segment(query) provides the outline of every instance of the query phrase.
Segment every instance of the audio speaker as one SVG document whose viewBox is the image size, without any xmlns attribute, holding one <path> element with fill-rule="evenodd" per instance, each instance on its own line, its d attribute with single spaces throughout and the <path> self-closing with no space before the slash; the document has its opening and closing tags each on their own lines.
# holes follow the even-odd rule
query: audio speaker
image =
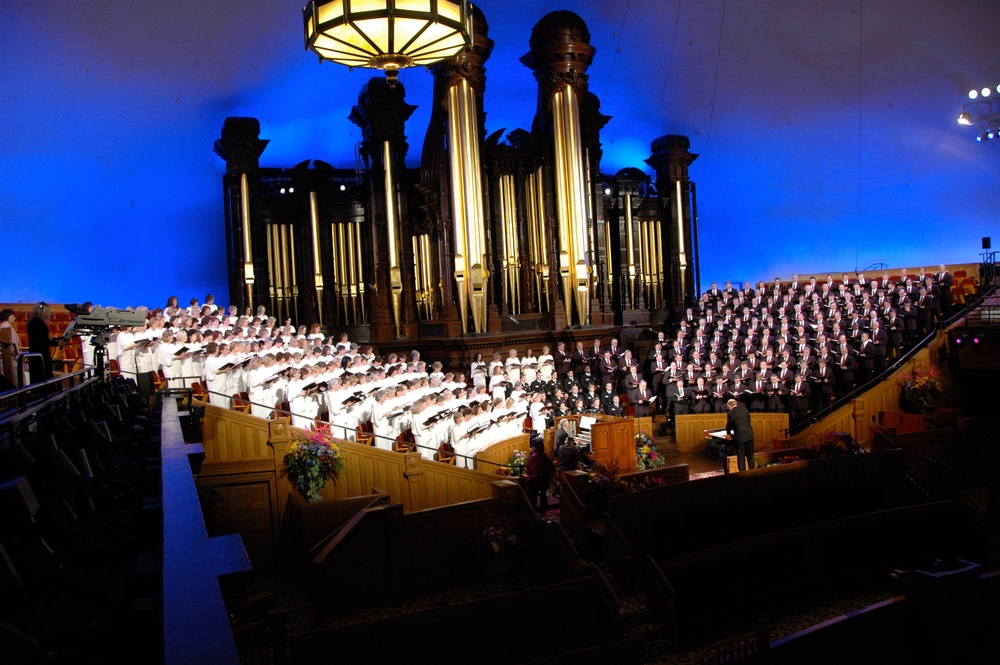
<svg viewBox="0 0 1000 665">
<path fill-rule="evenodd" d="M 982 249 L 986 250 L 991 249 L 991 237 L 982 237 Z"/>
</svg>

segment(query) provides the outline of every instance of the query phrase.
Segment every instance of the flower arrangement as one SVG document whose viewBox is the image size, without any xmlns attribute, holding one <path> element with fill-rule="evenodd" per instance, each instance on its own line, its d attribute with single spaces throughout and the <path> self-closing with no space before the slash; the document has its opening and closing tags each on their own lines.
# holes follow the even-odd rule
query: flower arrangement
<svg viewBox="0 0 1000 665">
<path fill-rule="evenodd" d="M 714 437 L 707 438 L 705 448 L 703 452 L 704 456 L 712 458 L 722 458 L 726 457 L 728 453 L 727 448 L 726 441 L 718 439 Z"/>
<path fill-rule="evenodd" d="M 497 467 L 494 471 L 495 475 L 508 476 L 513 476 L 517 477 L 522 476 L 528 461 L 528 453 L 520 450 L 515 450 L 507 461 L 506 465 Z"/>
<path fill-rule="evenodd" d="M 345 457 L 342 447 L 335 441 L 328 424 L 323 423 L 303 434 L 296 434 L 283 460 L 283 470 L 309 502 L 321 501 L 321 491 L 330 479 L 336 480 L 345 468 Z"/>
<path fill-rule="evenodd" d="M 637 470 L 643 470 L 650 469 L 665 465 L 665 459 L 657 450 L 651 438 L 643 431 L 634 436 L 636 447 L 636 466 Z"/>
<path fill-rule="evenodd" d="M 592 491 L 606 495 L 626 494 L 667 484 L 662 478 L 648 477 L 630 478 L 626 480 L 618 476 L 616 469 L 610 469 L 596 461 L 589 472 L 589 479 Z"/>
<path fill-rule="evenodd" d="M 944 393 L 940 380 L 931 373 L 924 374 L 915 368 L 912 375 L 904 380 L 901 390 L 900 403 L 900 408 L 907 412 L 918 413 L 930 410 L 941 401 Z"/>
<path fill-rule="evenodd" d="M 508 554 L 524 545 L 524 541 L 519 537 L 516 522 L 498 514 L 487 519 L 476 539 L 476 549 L 485 555 L 497 555 Z"/>
<path fill-rule="evenodd" d="M 843 456 L 860 454 L 862 449 L 849 434 L 836 432 L 826 432 L 821 435 L 817 444 L 813 446 L 817 459 L 825 459 Z"/>
</svg>

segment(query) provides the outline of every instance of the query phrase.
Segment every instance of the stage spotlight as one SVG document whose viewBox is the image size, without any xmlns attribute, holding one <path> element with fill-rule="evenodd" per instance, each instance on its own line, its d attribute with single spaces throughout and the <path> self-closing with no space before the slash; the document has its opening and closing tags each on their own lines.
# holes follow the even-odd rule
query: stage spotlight
<svg viewBox="0 0 1000 665">
<path fill-rule="evenodd" d="M 281 194 L 285 194 L 286 193 L 286 189 L 284 188 L 282 188 L 279 190 Z"/>
<path fill-rule="evenodd" d="M 980 343 L 980 339 L 977 335 L 977 337 L 974 337 L 972 341 L 973 345 L 977 345 Z"/>
<path fill-rule="evenodd" d="M 978 95 L 979 94 L 977 90 L 970 90 L 968 94 L 969 98 L 973 100 L 977 99 Z"/>
<path fill-rule="evenodd" d="M 981 91 L 981 96 L 985 98 L 985 97 L 989 97 L 991 93 L 991 89 L 988 87 L 984 87 Z"/>
<path fill-rule="evenodd" d="M 982 142 L 983 138 L 983 135 L 981 134 L 976 137 L 977 142 Z"/>
<path fill-rule="evenodd" d="M 341 184 L 340 187 L 340 191 L 346 191 L 346 185 Z"/>
<path fill-rule="evenodd" d="M 986 137 L 989 141 L 994 139 L 996 135 L 994 130 L 989 130 L 987 133 Z"/>
<path fill-rule="evenodd" d="M 995 89 L 998 94 L 1000 94 L 1000 84 L 998 84 Z"/>
<path fill-rule="evenodd" d="M 961 346 L 963 343 L 963 338 L 959 336 L 957 337 L 956 337 L 954 341 L 957 346 Z"/>
<path fill-rule="evenodd" d="M 963 111 L 958 117 L 957 121 L 960 125 L 964 125 L 968 126 L 973 124 L 974 122 L 973 116 L 968 111 Z"/>
</svg>

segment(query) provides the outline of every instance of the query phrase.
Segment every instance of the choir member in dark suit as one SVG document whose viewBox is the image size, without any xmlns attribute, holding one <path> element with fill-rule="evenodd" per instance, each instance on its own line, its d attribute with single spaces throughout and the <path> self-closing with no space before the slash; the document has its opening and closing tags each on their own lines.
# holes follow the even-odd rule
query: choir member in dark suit
<svg viewBox="0 0 1000 665">
<path fill-rule="evenodd" d="M 834 373 L 826 361 L 821 360 L 816 371 L 812 377 L 811 376 L 815 388 L 812 392 L 816 410 L 822 410 L 830 406 L 832 402 L 833 396 Z"/>
<path fill-rule="evenodd" d="M 678 380 L 675 384 L 667 389 L 667 399 L 669 412 L 672 417 L 689 412 L 689 398 L 683 380 Z"/>
<path fill-rule="evenodd" d="M 943 264 L 939 268 L 939 272 L 936 274 L 935 279 L 940 292 L 940 297 L 941 311 L 944 318 L 950 318 L 952 311 L 952 299 L 953 277 Z"/>
<path fill-rule="evenodd" d="M 711 390 L 711 399 L 713 412 L 718 413 L 723 413 L 726 409 L 727 396 L 729 388 L 724 377 L 720 375 L 715 377 L 715 382 Z"/>
<path fill-rule="evenodd" d="M 572 369 L 572 359 L 571 355 L 567 353 L 563 342 L 558 342 L 556 351 L 553 355 L 556 374 L 559 380 L 563 379 L 566 375 L 568 371 Z"/>
<path fill-rule="evenodd" d="M 656 399 L 649 387 L 644 379 L 640 381 L 635 393 L 635 417 L 645 417 L 651 415 L 652 404 Z"/>
<path fill-rule="evenodd" d="M 806 379 L 800 374 L 796 376 L 796 380 L 789 389 L 789 403 L 793 419 L 800 420 L 804 418 L 808 413 L 810 406 L 810 387 Z"/>
<path fill-rule="evenodd" d="M 712 402 L 710 389 L 703 377 L 699 377 L 695 385 L 687 388 L 693 407 L 694 413 L 710 413 L 712 410 Z"/>
<path fill-rule="evenodd" d="M 786 403 L 787 395 L 787 388 L 778 379 L 777 374 L 772 374 L 770 382 L 766 386 L 764 390 L 765 400 L 765 407 L 768 412 L 778 413 L 787 412 L 787 407 Z"/>
</svg>

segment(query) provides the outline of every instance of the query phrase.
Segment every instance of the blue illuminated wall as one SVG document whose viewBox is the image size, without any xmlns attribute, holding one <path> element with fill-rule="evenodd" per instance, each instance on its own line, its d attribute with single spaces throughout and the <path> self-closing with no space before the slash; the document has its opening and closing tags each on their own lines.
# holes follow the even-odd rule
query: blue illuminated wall
<svg viewBox="0 0 1000 665">
<path fill-rule="evenodd" d="M 765 278 L 813 268 L 838 272 L 882 261 L 894 266 L 977 261 L 981 236 L 1000 235 L 1000 145 L 980 145 L 954 121 L 969 88 L 1000 83 L 1000 2 L 956 4 L 929 0 L 690 2 L 675 0 L 501 2 L 482 0 L 496 48 L 488 65 L 487 130 L 530 128 L 537 88 L 530 71 L 519 63 L 535 21 L 556 8 L 576 11 L 588 23 L 597 52 L 589 83 L 612 119 L 603 133 L 605 173 L 643 165 L 652 139 L 666 133 L 686 134 L 699 157 L 690 170 L 698 185 L 703 282 Z M 96 301 L 107 305 L 162 304 L 168 294 L 187 298 L 226 293 L 221 178 L 225 164 L 211 151 L 226 116 L 257 116 L 268 145 L 262 166 L 288 166 L 313 158 L 350 168 L 359 133 L 346 117 L 369 73 L 317 62 L 302 46 L 301 0 L 178 0 L 168 3 L 85 0 L 58 6 L 26 0 L 4 0 L 0 17 L 0 226 L 4 250 L 0 301 Z M 408 102 L 420 106 L 408 124 L 411 164 L 416 165 L 429 116 L 431 81 L 425 71 L 403 72 Z"/>
</svg>

